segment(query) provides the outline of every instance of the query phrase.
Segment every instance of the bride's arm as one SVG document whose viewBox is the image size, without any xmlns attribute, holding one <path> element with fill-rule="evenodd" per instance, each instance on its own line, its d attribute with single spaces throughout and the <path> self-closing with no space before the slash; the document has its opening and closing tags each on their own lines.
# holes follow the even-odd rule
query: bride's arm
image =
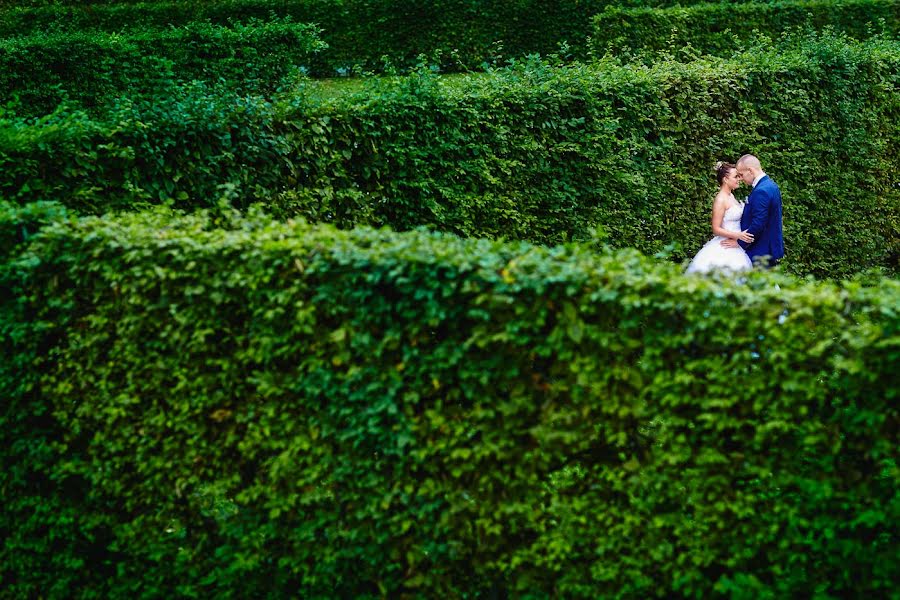
<svg viewBox="0 0 900 600">
<path fill-rule="evenodd" d="M 746 231 L 738 231 L 738 232 L 727 230 L 722 227 L 726 210 L 724 201 L 716 199 L 713 205 L 711 220 L 711 225 L 713 234 L 719 236 L 737 240 L 741 240 L 749 243 L 753 241 L 753 236 Z"/>
</svg>

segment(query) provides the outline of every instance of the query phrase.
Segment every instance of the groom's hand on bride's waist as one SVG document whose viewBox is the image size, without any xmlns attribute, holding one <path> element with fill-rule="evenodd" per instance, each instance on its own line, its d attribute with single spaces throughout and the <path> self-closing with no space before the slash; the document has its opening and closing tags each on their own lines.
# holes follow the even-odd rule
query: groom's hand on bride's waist
<svg viewBox="0 0 900 600">
<path fill-rule="evenodd" d="M 735 248 L 739 247 L 737 240 L 729 238 L 728 238 L 726 239 L 725 239 L 720 242 L 721 246 L 728 248 Z"/>
</svg>

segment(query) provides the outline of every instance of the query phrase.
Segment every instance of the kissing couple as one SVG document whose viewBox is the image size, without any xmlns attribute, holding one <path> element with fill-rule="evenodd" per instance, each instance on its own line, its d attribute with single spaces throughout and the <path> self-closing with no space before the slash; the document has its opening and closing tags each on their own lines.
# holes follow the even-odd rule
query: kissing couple
<svg viewBox="0 0 900 600">
<path fill-rule="evenodd" d="M 755 155 L 748 154 L 741 157 L 736 164 L 720 162 L 715 166 L 716 180 L 720 188 L 713 202 L 711 218 L 712 231 L 715 236 L 700 249 L 691 261 L 687 269 L 688 273 L 703 273 L 718 269 L 737 271 L 749 269 L 755 264 L 768 268 L 775 267 L 785 254 L 782 227 L 782 199 L 779 187 L 762 169 L 759 159 Z M 752 190 L 745 204 L 738 202 L 732 193 L 742 182 L 750 186 Z"/>
</svg>

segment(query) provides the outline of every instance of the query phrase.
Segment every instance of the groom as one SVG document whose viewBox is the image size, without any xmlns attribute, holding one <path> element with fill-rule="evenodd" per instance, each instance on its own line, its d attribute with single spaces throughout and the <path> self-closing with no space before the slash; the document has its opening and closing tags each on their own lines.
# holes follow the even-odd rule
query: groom
<svg viewBox="0 0 900 600">
<path fill-rule="evenodd" d="M 735 247 L 739 245 L 744 248 L 753 263 L 760 263 L 767 268 L 777 265 L 784 255 L 784 246 L 782 228 L 782 201 L 780 189 L 771 178 L 764 173 L 757 157 L 748 154 L 741 157 L 736 164 L 736 169 L 739 176 L 745 183 L 752 186 L 752 191 L 749 197 L 741 218 L 741 229 L 747 231 L 754 236 L 754 241 L 749 243 L 728 238 L 720 243 L 723 247 Z"/>
</svg>

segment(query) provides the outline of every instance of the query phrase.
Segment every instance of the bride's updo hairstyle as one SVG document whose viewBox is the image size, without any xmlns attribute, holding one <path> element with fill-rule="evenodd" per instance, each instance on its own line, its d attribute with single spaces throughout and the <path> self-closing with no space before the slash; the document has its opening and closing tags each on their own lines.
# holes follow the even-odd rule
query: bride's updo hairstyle
<svg viewBox="0 0 900 600">
<path fill-rule="evenodd" d="M 719 161 L 715 164 L 714 168 L 717 183 L 721 186 L 725 178 L 731 170 L 736 169 L 735 165 L 727 162 Z"/>
</svg>

